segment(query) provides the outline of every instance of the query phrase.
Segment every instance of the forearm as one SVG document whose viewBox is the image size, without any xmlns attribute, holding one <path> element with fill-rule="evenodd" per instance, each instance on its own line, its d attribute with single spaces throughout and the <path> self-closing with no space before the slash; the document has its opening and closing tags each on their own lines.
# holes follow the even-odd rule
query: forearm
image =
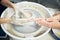
<svg viewBox="0 0 60 40">
<path fill-rule="evenodd" d="M 14 4 L 8 0 L 2 0 L 1 3 L 1 4 L 6 6 L 9 7 L 14 8 L 15 4 Z"/>
<path fill-rule="evenodd" d="M 10 19 L 6 18 L 0 18 L 0 24 L 5 23 L 10 23 L 12 21 Z"/>
</svg>

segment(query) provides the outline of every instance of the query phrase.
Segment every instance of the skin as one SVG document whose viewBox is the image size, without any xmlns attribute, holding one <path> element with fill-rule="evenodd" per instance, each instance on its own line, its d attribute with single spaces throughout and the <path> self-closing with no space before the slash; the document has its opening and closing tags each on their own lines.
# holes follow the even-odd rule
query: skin
<svg viewBox="0 0 60 40">
<path fill-rule="evenodd" d="M 15 4 L 12 3 L 8 0 L 2 0 L 0 4 L 5 5 L 3 6 L 9 7 L 14 9 L 15 8 Z M 11 21 L 11 19 L 7 18 L 0 18 L 0 24 L 5 23 L 10 23 Z"/>
<path fill-rule="evenodd" d="M 42 19 L 44 18 L 37 18 L 33 21 L 36 21 L 39 25 L 46 26 L 52 28 L 60 29 L 60 21 L 59 23 L 60 18 L 60 14 L 58 15 L 56 15 L 50 18 Z M 14 9 L 15 7 L 15 5 L 8 0 L 2 0 L 1 3 L 2 5 L 6 5 L 4 6 L 10 7 Z M 0 24 L 3 23 L 10 23 L 11 21 L 11 19 L 7 18 L 0 18 Z M 60 12 L 58 12 L 55 14 L 59 13 L 60 13 Z"/>
<path fill-rule="evenodd" d="M 15 6 L 15 4 L 14 4 L 8 0 L 2 0 L 1 3 L 3 5 L 7 7 L 14 8 Z"/>
<path fill-rule="evenodd" d="M 54 16 L 53 17 L 44 19 L 42 18 L 38 18 L 35 20 L 39 25 L 46 26 L 51 28 L 60 29 L 60 21 L 59 23 L 60 18 L 60 14 Z M 60 13 L 60 12 L 56 12 L 59 13 Z"/>
<path fill-rule="evenodd" d="M 0 18 L 0 24 L 6 23 L 10 23 L 11 21 L 11 19 L 7 18 Z"/>
</svg>

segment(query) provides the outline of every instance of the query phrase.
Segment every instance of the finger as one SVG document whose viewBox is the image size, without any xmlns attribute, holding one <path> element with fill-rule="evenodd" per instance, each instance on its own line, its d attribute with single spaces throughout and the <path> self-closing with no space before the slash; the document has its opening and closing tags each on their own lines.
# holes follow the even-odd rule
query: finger
<svg viewBox="0 0 60 40">
<path fill-rule="evenodd" d="M 48 26 L 49 24 L 50 23 L 45 20 L 41 20 L 36 22 L 39 23 L 37 24 L 44 26 Z"/>
<path fill-rule="evenodd" d="M 54 20 L 52 18 L 48 18 L 47 20 L 46 18 L 46 21 L 51 22 Z"/>
</svg>

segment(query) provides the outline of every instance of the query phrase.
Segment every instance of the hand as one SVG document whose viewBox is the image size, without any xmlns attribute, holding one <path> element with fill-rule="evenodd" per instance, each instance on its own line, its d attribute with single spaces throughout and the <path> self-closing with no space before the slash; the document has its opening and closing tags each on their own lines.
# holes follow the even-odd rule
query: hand
<svg viewBox="0 0 60 40">
<path fill-rule="evenodd" d="M 39 25 L 46 26 L 51 28 L 55 28 L 60 29 L 60 22 L 59 21 L 55 19 L 49 18 L 47 20 L 40 18 L 38 19 L 36 19 L 36 21 Z"/>
<path fill-rule="evenodd" d="M 37 24 L 44 26 L 48 26 L 49 23 L 44 19 L 42 18 L 37 18 L 33 20 L 36 21 Z"/>
<path fill-rule="evenodd" d="M 15 25 L 27 25 L 25 24 L 29 25 L 33 23 L 33 21 L 29 19 L 17 19 L 19 18 L 15 19 L 17 18 L 12 18 L 12 19 L 11 23 Z"/>
<path fill-rule="evenodd" d="M 48 18 L 47 22 L 49 22 L 48 27 L 60 29 L 60 24 L 59 20 L 54 19 L 50 18 Z"/>
</svg>

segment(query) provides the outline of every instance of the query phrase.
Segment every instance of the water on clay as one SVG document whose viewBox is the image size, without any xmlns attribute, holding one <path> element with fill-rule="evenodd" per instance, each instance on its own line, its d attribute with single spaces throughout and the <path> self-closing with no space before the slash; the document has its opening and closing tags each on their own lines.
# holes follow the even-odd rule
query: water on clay
<svg viewBox="0 0 60 40">
<path fill-rule="evenodd" d="M 36 23 L 32 23 L 34 24 L 29 25 L 31 24 L 27 25 L 28 24 L 24 25 L 13 25 L 13 27 L 17 32 L 24 33 L 24 34 L 27 33 L 31 33 L 36 31 L 41 28 L 40 27 L 37 23 Z M 33 16 L 32 14 L 33 18 L 36 18 L 41 17 L 40 13 L 37 12 L 37 11 L 30 9 L 24 9 L 26 12 L 30 12 L 28 11 L 32 12 Z"/>
</svg>

